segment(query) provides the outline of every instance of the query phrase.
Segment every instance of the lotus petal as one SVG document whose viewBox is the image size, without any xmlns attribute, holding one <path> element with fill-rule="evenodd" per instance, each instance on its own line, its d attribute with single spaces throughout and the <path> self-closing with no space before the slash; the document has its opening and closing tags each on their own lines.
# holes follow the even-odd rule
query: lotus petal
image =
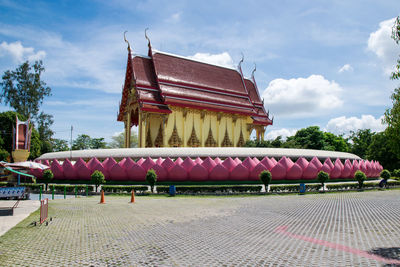
<svg viewBox="0 0 400 267">
<path fill-rule="evenodd" d="M 189 173 L 189 177 L 190 181 L 206 181 L 208 180 L 208 176 L 209 174 L 207 169 L 200 164 L 198 162 L 196 165 L 192 167 Z"/>
<path fill-rule="evenodd" d="M 209 179 L 212 181 L 216 181 L 227 180 L 229 179 L 229 172 L 222 164 L 218 164 L 210 171 L 209 175 Z"/>
<path fill-rule="evenodd" d="M 245 167 L 243 163 L 242 164 L 238 164 L 230 173 L 230 180 L 240 181 L 244 181 L 248 180 L 250 172 L 249 171 L 247 167 Z"/>
</svg>

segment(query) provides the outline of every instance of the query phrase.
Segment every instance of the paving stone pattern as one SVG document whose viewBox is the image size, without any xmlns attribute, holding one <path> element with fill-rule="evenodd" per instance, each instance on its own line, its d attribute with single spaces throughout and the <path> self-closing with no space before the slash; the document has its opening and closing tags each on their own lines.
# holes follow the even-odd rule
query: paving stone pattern
<svg viewBox="0 0 400 267">
<path fill-rule="evenodd" d="M 400 259 L 400 190 L 385 191 L 327 194 L 245 197 L 187 198 L 168 198 L 138 197 L 135 204 L 128 204 L 130 197 L 116 197 L 106 196 L 106 204 L 98 204 L 99 197 L 82 198 L 50 201 L 49 215 L 53 217 L 53 221 L 47 226 L 30 226 L 29 223 L 38 219 L 38 214 L 29 217 L 0 238 L 0 266 L 7 266 L 396 266 Z M 378 259 L 364 252 L 377 253 Z M 393 262 L 389 260 L 385 261 L 383 257 L 391 257 Z"/>
</svg>

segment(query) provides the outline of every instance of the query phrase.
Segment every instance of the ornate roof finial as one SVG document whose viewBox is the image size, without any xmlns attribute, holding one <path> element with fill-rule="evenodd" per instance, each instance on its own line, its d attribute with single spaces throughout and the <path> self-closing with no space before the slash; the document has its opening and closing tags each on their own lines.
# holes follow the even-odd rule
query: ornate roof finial
<svg viewBox="0 0 400 267">
<path fill-rule="evenodd" d="M 145 31 L 145 37 L 148 41 L 148 47 L 150 48 L 151 47 L 151 43 L 149 38 L 147 34 L 147 30 L 150 28 L 146 28 Z"/>
<path fill-rule="evenodd" d="M 129 52 L 131 52 L 131 50 L 129 42 L 126 38 L 126 35 L 127 31 L 125 31 L 124 34 L 124 40 L 128 45 L 127 49 L 128 49 Z"/>
<path fill-rule="evenodd" d="M 252 72 L 252 75 L 251 76 L 254 81 L 254 74 L 256 70 L 256 63 L 254 63 L 254 68 Z"/>
<path fill-rule="evenodd" d="M 241 53 L 242 57 L 238 64 L 238 69 L 241 69 L 241 65 L 244 60 L 244 56 L 242 52 Z"/>
</svg>

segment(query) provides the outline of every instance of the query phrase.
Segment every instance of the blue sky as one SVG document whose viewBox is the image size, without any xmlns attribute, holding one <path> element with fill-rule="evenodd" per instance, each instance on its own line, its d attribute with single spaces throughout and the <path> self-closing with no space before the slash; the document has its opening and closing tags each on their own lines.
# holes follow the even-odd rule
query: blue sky
<svg viewBox="0 0 400 267">
<path fill-rule="evenodd" d="M 53 95 L 45 100 L 41 110 L 54 116 L 55 137 L 69 140 L 70 125 L 74 127 L 73 138 L 80 134 L 88 134 L 93 137 L 103 137 L 110 141 L 111 136 L 123 130 L 123 123 L 116 121 L 126 65 L 127 51 L 123 38 L 123 31 L 128 30 L 127 36 L 135 53 L 147 55 L 147 43 L 144 37 L 144 29 L 148 27 L 153 47 L 158 50 L 231 67 L 237 66 L 243 52 L 245 60 L 242 66 L 245 76 L 250 76 L 255 63 L 258 67 L 255 76 L 266 107 L 275 118 L 273 126 L 267 128 L 266 137 L 271 138 L 293 134 L 298 129 L 313 125 L 338 134 L 347 134 L 351 130 L 370 128 L 376 131 L 384 130 L 381 117 L 386 109 L 391 106 L 390 94 L 399 83 L 388 79 L 400 52 L 400 47 L 390 38 L 392 19 L 400 14 L 399 0 L 373 1 L 358 0 L 306 1 L 285 0 L 277 1 L 143 1 L 14 1 L 0 0 L 0 72 L 15 68 L 25 60 L 42 59 L 46 70 L 43 78 L 52 89 Z M 0 111 L 10 110 L 5 104 L 0 104 Z"/>
</svg>

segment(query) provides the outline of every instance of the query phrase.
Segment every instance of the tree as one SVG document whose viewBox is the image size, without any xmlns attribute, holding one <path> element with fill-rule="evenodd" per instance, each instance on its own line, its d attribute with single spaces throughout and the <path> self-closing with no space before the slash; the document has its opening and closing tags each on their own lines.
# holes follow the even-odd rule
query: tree
<svg viewBox="0 0 400 267">
<path fill-rule="evenodd" d="M 368 148 L 372 141 L 372 137 L 376 134 L 369 129 L 359 129 L 358 131 L 354 132 L 352 130 L 350 137 L 351 142 L 352 140 L 352 145 L 350 151 L 352 153 L 357 155 L 362 158 L 366 158 Z"/>
<path fill-rule="evenodd" d="M 154 192 L 154 187 L 157 180 L 157 175 L 155 171 L 153 169 L 149 169 L 146 174 L 146 182 L 148 182 L 151 188 L 151 192 Z"/>
<path fill-rule="evenodd" d="M 342 135 L 340 135 L 338 136 L 332 133 L 328 132 L 325 132 L 323 133 L 324 137 L 324 145 L 323 150 L 338 151 L 344 152 L 348 152 L 349 150 L 349 144 L 346 139 L 344 139 Z"/>
<path fill-rule="evenodd" d="M 91 175 L 91 181 L 94 185 L 95 183 L 95 191 L 97 192 L 98 187 L 100 184 L 104 184 L 106 182 L 105 179 L 104 175 L 101 171 L 97 170 L 95 170 Z"/>
<path fill-rule="evenodd" d="M 383 121 L 389 126 L 386 128 L 386 132 L 389 138 L 394 152 L 400 160 L 400 87 L 395 89 L 393 94 L 391 96 L 392 101 L 393 105 L 392 108 L 387 109 L 384 115 Z M 396 44 L 400 44 L 400 16 L 398 16 L 395 21 L 394 25 L 392 29 L 392 37 L 396 43 Z M 400 59 L 397 59 L 397 63 L 395 71 L 391 75 L 392 80 L 400 80 Z"/>
<path fill-rule="evenodd" d="M 52 146 L 51 144 L 52 150 L 53 152 L 66 151 L 70 150 L 69 149 L 69 146 L 68 141 L 61 139 L 53 139 L 51 140 Z"/>
<path fill-rule="evenodd" d="M 109 148 L 124 148 L 125 146 L 125 132 L 123 132 L 119 134 L 111 137 L 112 140 L 108 145 Z M 132 131 L 131 132 L 131 146 L 129 147 L 133 148 L 138 146 L 138 137 L 136 132 Z"/>
<path fill-rule="evenodd" d="M 93 149 L 106 148 L 106 143 L 104 140 L 104 138 L 92 138 L 88 135 L 84 134 L 80 134 L 77 139 L 73 141 L 72 149 L 75 150 Z"/>
<path fill-rule="evenodd" d="M 262 171 L 259 175 L 259 178 L 261 181 L 265 186 L 265 190 L 267 193 L 268 189 L 268 186 L 270 183 L 272 179 L 272 176 L 270 172 L 271 171 L 266 170 Z"/>
<path fill-rule="evenodd" d="M 80 134 L 73 142 L 72 149 L 75 150 L 79 150 L 90 149 L 91 147 L 91 138 L 90 136 L 85 134 Z"/>
<path fill-rule="evenodd" d="M 388 170 L 384 169 L 383 171 L 382 169 L 382 173 L 381 171 L 380 177 L 386 181 L 389 179 L 390 179 L 391 175 L 391 174 Z"/>
<path fill-rule="evenodd" d="M 17 112 L 27 118 L 30 117 L 37 118 L 39 110 L 45 96 L 51 96 L 51 88 L 46 86 L 46 83 L 41 80 L 41 75 L 45 70 L 42 61 L 37 61 L 31 66 L 28 60 L 13 71 L 7 70 L 2 77 L 2 81 L 0 84 L 2 91 L 0 95 L 0 104 L 2 100 L 13 108 Z"/>
<path fill-rule="evenodd" d="M 376 134 L 372 136 L 372 140 L 367 149 L 366 158 L 370 160 L 375 160 L 380 162 L 386 169 L 393 170 L 400 166 L 400 160 L 393 151 L 393 149 L 386 131 L 376 133 Z"/>
<path fill-rule="evenodd" d="M 41 112 L 37 118 L 37 128 L 39 135 L 40 140 L 42 144 L 41 145 L 41 153 L 45 153 L 53 151 L 52 150 L 52 144 L 51 140 L 54 133 L 50 128 L 54 122 L 53 117 L 52 115 L 46 114 L 42 112 Z"/>
<path fill-rule="evenodd" d="M 358 170 L 355 172 L 355 176 L 354 176 L 357 181 L 359 185 L 359 189 L 361 190 L 363 186 L 363 184 L 366 179 L 366 175 L 362 171 Z"/>
<path fill-rule="evenodd" d="M 48 189 L 48 182 L 49 184 L 54 177 L 54 175 L 50 169 L 46 169 L 43 173 L 43 178 L 45 182 L 46 188 L 46 192 Z"/>
<path fill-rule="evenodd" d="M 324 187 L 325 182 L 329 180 L 329 174 L 323 171 L 320 171 L 317 176 L 317 180 L 321 183 L 323 190 L 324 193 L 325 191 L 325 185 Z"/>
<path fill-rule="evenodd" d="M 104 138 L 92 138 L 90 141 L 90 147 L 91 149 L 95 149 L 106 148 L 106 141 L 105 143 Z"/>
<path fill-rule="evenodd" d="M 322 131 L 321 132 L 318 126 L 312 126 L 298 130 L 294 136 L 291 136 L 287 138 L 287 142 L 291 142 L 294 141 L 295 145 L 307 149 L 315 149 L 319 150 L 323 149 L 324 145 L 324 135 Z"/>
</svg>

